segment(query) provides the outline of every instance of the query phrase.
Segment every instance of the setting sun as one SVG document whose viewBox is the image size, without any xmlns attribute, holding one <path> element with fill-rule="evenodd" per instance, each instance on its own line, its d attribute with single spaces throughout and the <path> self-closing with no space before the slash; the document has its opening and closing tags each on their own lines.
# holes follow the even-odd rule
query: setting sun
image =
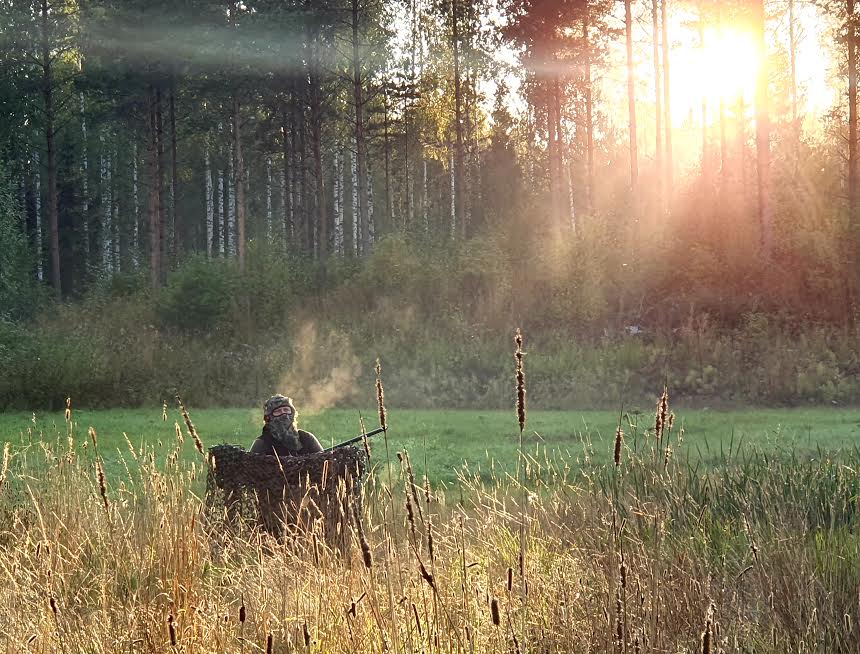
<svg viewBox="0 0 860 654">
<path fill-rule="evenodd" d="M 761 56 L 751 33 L 731 27 L 721 30 L 707 28 L 704 34 L 704 48 L 698 43 L 686 43 L 678 52 L 673 63 L 673 122 L 680 127 L 692 113 L 698 123 L 703 99 L 707 102 L 709 113 L 718 108 L 721 99 L 728 105 L 737 103 L 740 97 L 749 105 L 754 96 L 756 79 Z"/>
</svg>

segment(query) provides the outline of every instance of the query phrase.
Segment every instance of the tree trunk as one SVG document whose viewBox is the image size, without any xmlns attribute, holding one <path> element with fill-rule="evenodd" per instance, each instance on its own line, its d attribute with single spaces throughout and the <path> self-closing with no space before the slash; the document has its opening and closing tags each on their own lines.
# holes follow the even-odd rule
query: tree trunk
<svg viewBox="0 0 860 654">
<path fill-rule="evenodd" d="M 35 227 L 34 232 L 37 278 L 41 283 L 44 279 L 44 265 L 43 256 L 42 213 L 41 184 L 41 162 L 38 150 L 33 153 L 34 183 Z"/>
<path fill-rule="evenodd" d="M 352 0 L 352 54 L 353 76 L 353 99 L 355 107 L 355 154 L 357 165 L 356 173 L 357 175 L 360 242 L 359 252 L 363 255 L 370 254 L 370 231 L 367 201 L 367 188 L 366 147 L 364 117 L 364 103 L 361 70 L 361 61 L 359 51 L 359 0 Z"/>
<path fill-rule="evenodd" d="M 590 19 L 588 3 L 586 3 L 583 24 L 583 36 L 585 48 L 585 78 L 586 140 L 586 160 L 587 170 L 586 175 L 587 179 L 586 200 L 588 214 L 594 211 L 594 149 L 593 110 L 591 64 L 591 46 L 589 32 L 589 23 Z"/>
<path fill-rule="evenodd" d="M 211 259 L 213 254 L 214 209 L 213 198 L 213 189 L 211 163 L 208 145 L 204 149 L 204 176 L 206 200 L 206 246 L 207 258 Z"/>
<path fill-rule="evenodd" d="M 165 237 L 164 184 L 164 131 L 162 98 L 161 89 L 157 86 L 155 91 L 156 97 L 155 117 L 156 121 L 157 177 L 156 179 L 157 201 L 159 253 L 159 284 L 163 284 L 166 280 L 167 256 L 167 241 Z"/>
<path fill-rule="evenodd" d="M 627 68 L 627 87 L 629 122 L 630 170 L 630 180 L 631 188 L 635 189 L 638 181 L 638 153 L 635 96 L 635 83 L 633 53 L 632 20 L 631 0 L 625 0 L 625 21 Z"/>
<path fill-rule="evenodd" d="M 138 178 L 138 153 L 137 142 L 135 141 L 132 148 L 132 181 L 133 225 L 131 249 L 133 266 L 136 271 L 140 264 L 140 257 L 141 247 L 139 238 L 140 230 L 140 214 Z"/>
<path fill-rule="evenodd" d="M 169 117 L 171 133 L 171 208 L 173 223 L 173 254 L 175 263 L 178 265 L 181 259 L 182 249 L 182 226 L 178 206 L 178 159 L 175 102 L 175 87 L 171 87 L 169 102 Z"/>
<path fill-rule="evenodd" d="M 797 74 L 796 70 L 797 48 L 797 38 L 795 26 L 795 0 L 788 0 L 789 24 L 789 51 L 791 74 L 791 109 L 793 138 L 794 172 L 796 176 L 799 163 L 799 159 L 800 125 L 798 119 Z M 848 0 L 853 4 L 853 0 Z"/>
<path fill-rule="evenodd" d="M 858 199 L 857 176 L 857 73 L 855 19 L 854 15 L 855 9 L 855 0 L 847 0 L 847 20 L 848 106 L 848 127 L 849 131 L 848 140 L 848 168 L 847 175 L 849 216 L 852 223 L 856 220 Z"/>
<path fill-rule="evenodd" d="M 663 152 L 663 119 L 662 94 L 660 68 L 660 17 L 658 5 L 658 0 L 652 0 L 652 34 L 655 100 L 655 162 L 656 180 L 655 189 L 657 196 L 657 203 L 658 211 L 662 212 L 664 208 L 664 175 Z"/>
<path fill-rule="evenodd" d="M 41 0 L 41 55 L 44 111 L 45 119 L 45 132 L 47 149 L 48 217 L 50 234 L 51 280 L 54 292 L 57 297 L 61 297 L 61 281 L 59 241 L 57 175 L 54 122 L 55 112 L 53 97 L 53 63 L 50 50 L 51 44 L 51 32 L 47 0 Z"/>
<path fill-rule="evenodd" d="M 82 156 L 82 164 L 81 168 L 82 182 L 82 235 L 84 246 L 85 261 L 89 263 L 90 244 L 89 221 L 89 196 L 88 179 L 89 171 L 87 126 L 85 112 L 85 97 L 83 91 L 80 94 L 80 110 L 82 142 L 81 146 Z M 135 157 L 135 176 L 136 174 L 136 155 Z"/>
<path fill-rule="evenodd" d="M 240 273 L 245 271 L 245 247 L 246 243 L 245 232 L 245 171 L 241 133 L 241 119 L 238 98 L 234 91 L 233 98 L 233 149 L 235 158 L 234 167 L 234 177 L 236 213 L 236 239 Z"/>
<path fill-rule="evenodd" d="M 314 63 L 310 78 L 311 101 L 310 106 L 312 150 L 315 182 L 316 208 L 315 225 L 316 239 L 311 231 L 311 252 L 315 245 L 318 250 L 319 258 L 324 261 L 327 257 L 328 243 L 328 220 L 327 201 L 323 168 L 322 141 L 322 126 L 323 122 L 321 92 L 319 74 L 319 60 L 316 45 L 312 46 L 314 54 L 313 59 Z"/>
<path fill-rule="evenodd" d="M 702 123 L 701 128 L 702 145 L 701 150 L 701 173 L 707 186 L 710 181 L 710 167 L 708 141 L 708 130 L 707 95 L 703 92 L 701 100 L 701 119 Z M 705 19 L 703 7 L 700 5 L 700 12 L 698 28 L 700 43 L 700 48 L 704 62 L 705 48 Z"/>
<path fill-rule="evenodd" d="M 662 0 L 661 5 L 662 39 L 663 67 L 663 88 L 664 98 L 663 102 L 665 138 L 665 161 L 666 167 L 665 180 L 666 196 L 670 200 L 673 194 L 674 178 L 672 135 L 673 131 L 671 103 L 670 78 L 670 46 L 668 28 L 668 0 Z"/>
<path fill-rule="evenodd" d="M 758 213 L 760 228 L 760 240 L 762 259 L 769 260 L 772 249 L 772 211 L 770 193 L 770 128 L 768 108 L 768 72 L 765 33 L 765 17 L 764 0 L 758 0 L 756 4 L 757 34 L 760 61 L 756 84 L 756 144 L 758 199 Z"/>
<path fill-rule="evenodd" d="M 460 0 L 452 0 L 452 34 L 455 100 L 455 134 L 456 138 L 455 149 L 455 186 L 454 190 L 455 222 L 459 224 L 462 234 L 466 236 L 465 213 L 465 169 L 463 135 L 462 114 L 462 94 L 460 74 L 459 39 L 459 27 L 458 4 Z"/>
<path fill-rule="evenodd" d="M 148 96 L 149 111 L 148 150 L 149 204 L 149 231 L 150 281 L 153 288 L 159 288 L 161 281 L 161 263 L 160 234 L 159 191 L 158 134 L 156 112 L 157 97 L 154 88 L 150 86 Z"/>
</svg>

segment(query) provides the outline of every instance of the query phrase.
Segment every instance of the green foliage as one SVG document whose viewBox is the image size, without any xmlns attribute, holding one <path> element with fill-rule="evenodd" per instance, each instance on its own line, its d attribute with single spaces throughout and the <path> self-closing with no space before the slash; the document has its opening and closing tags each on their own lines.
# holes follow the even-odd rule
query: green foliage
<svg viewBox="0 0 860 654">
<path fill-rule="evenodd" d="M 160 293 L 157 303 L 157 314 L 164 326 L 199 333 L 217 331 L 227 319 L 230 313 L 235 294 L 239 287 L 235 263 L 222 261 L 210 262 L 201 257 L 193 257 L 187 264 L 170 274 L 167 285 Z"/>
<path fill-rule="evenodd" d="M 44 297 L 33 280 L 32 273 L 33 259 L 28 249 L 26 239 L 21 230 L 21 221 L 20 210 L 13 196 L 8 177 L 0 165 L 0 319 L 17 319 L 29 317 L 35 313 Z"/>
</svg>

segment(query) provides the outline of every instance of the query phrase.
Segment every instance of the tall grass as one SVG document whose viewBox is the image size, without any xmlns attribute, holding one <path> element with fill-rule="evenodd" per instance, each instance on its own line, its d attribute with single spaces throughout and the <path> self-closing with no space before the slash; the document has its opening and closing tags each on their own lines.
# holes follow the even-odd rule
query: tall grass
<svg viewBox="0 0 860 654">
<path fill-rule="evenodd" d="M 345 554 L 328 547 L 318 524 L 305 535 L 279 542 L 247 526 L 227 535 L 210 520 L 202 494 L 205 460 L 187 461 L 175 455 L 180 442 L 135 449 L 124 455 L 120 474 L 104 475 L 95 437 L 80 436 L 71 420 L 67 439 L 16 444 L 4 452 L 4 482 L 0 488 L 1 650 L 44 652 L 574 652 L 855 652 L 860 650 L 860 536 L 860 452 L 856 449 L 800 459 L 744 450 L 726 453 L 720 466 L 704 471 L 693 462 L 661 456 L 678 434 L 665 429 L 661 444 L 653 430 L 625 423 L 625 436 L 606 449 L 553 457 L 525 433 L 519 478 L 461 473 L 457 485 L 443 490 L 418 483 L 406 452 L 392 479 L 369 479 L 361 533 L 353 532 L 353 547 Z"/>
</svg>

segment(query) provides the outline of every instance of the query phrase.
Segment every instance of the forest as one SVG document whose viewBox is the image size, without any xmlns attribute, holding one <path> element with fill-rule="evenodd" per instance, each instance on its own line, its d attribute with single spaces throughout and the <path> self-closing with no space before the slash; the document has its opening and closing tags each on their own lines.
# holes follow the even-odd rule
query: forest
<svg viewBox="0 0 860 654">
<path fill-rule="evenodd" d="M 857 16 L 853 1 L 639 0 L 217 0 L 5 0 L 0 9 L 0 365 L 0 407 L 60 406 L 69 394 L 107 405 L 160 402 L 179 386 L 201 403 L 245 402 L 296 369 L 307 378 L 343 379 L 340 402 L 381 354 L 410 406 L 422 406 L 432 396 L 452 403 L 502 405 L 510 331 L 520 324 L 546 354 L 533 360 L 546 382 L 546 406 L 567 406 L 646 397 L 664 381 L 687 398 L 771 404 L 850 401 L 860 387 L 856 325 L 858 281 Z"/>
</svg>

